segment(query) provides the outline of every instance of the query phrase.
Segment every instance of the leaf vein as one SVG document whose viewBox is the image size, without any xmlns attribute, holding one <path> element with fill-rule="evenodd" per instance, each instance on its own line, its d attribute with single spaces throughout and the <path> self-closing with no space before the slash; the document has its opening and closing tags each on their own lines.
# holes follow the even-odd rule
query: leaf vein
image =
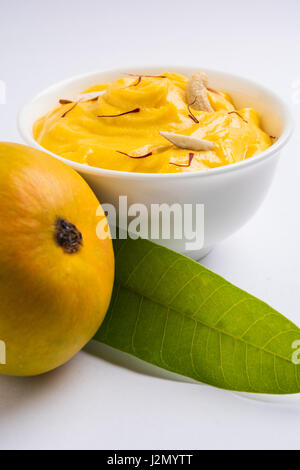
<svg viewBox="0 0 300 470">
<path fill-rule="evenodd" d="M 289 329 L 282 331 L 272 337 L 265 343 L 264 343 L 262 347 L 264 348 L 269 345 L 272 341 L 282 335 L 282 334 L 286 334 L 287 332 L 294 331 L 293 328 L 289 328 Z"/>
<path fill-rule="evenodd" d="M 144 300 L 144 297 L 141 296 L 141 301 L 140 299 L 139 307 L 133 332 L 131 340 L 131 345 L 132 349 L 136 354 L 136 349 L 134 345 L 137 329 L 138 324 L 140 316 L 141 310 L 142 305 Z"/>
<path fill-rule="evenodd" d="M 251 324 L 250 325 L 244 332 L 241 336 L 242 339 L 248 332 L 249 332 L 251 328 L 261 321 L 262 321 L 269 316 L 276 315 L 272 312 L 270 313 L 265 314 L 264 316 L 259 318 Z"/>
<path fill-rule="evenodd" d="M 192 338 L 190 350 L 190 356 L 191 360 L 192 368 L 196 376 L 198 376 L 198 374 L 195 367 L 194 360 L 193 348 L 194 346 L 195 335 L 197 328 L 197 324 L 196 320 L 194 320 L 195 324 L 194 325 Z"/>
<path fill-rule="evenodd" d="M 160 305 L 169 310 L 172 310 L 181 315 L 182 315 L 191 320 L 196 320 L 200 324 L 206 327 L 210 330 L 214 330 L 223 334 L 238 341 L 253 347 L 266 353 L 270 355 L 275 355 L 279 358 L 289 363 L 292 363 L 291 359 L 289 359 L 277 353 L 269 351 L 263 348 L 266 346 L 256 345 L 238 336 L 236 336 L 216 327 L 215 325 L 210 325 L 204 322 L 203 320 L 195 319 L 187 313 L 183 311 L 177 309 L 173 306 L 169 306 L 158 300 L 153 298 L 150 296 L 142 293 L 135 289 L 130 286 L 122 284 L 122 287 L 126 289 L 131 290 L 134 294 L 143 296 L 149 300 Z"/>
<path fill-rule="evenodd" d="M 135 273 L 140 267 L 145 260 L 153 251 L 156 247 L 151 247 L 151 249 L 142 257 L 134 268 L 129 275 L 126 281 L 125 280 L 126 285 L 132 278 Z"/>
<path fill-rule="evenodd" d="M 152 294 L 153 296 L 160 283 L 167 273 L 181 260 L 180 258 L 176 258 L 168 267 L 162 274 L 158 280 L 157 281 L 152 292 Z"/>
<path fill-rule="evenodd" d="M 198 307 L 196 311 L 193 315 L 194 316 L 196 316 L 209 299 L 214 296 L 216 292 L 227 285 L 228 284 L 224 283 L 220 285 L 215 289 L 214 289 L 212 293 L 208 295 Z"/>
<path fill-rule="evenodd" d="M 162 339 L 160 351 L 160 356 L 162 363 L 166 365 L 168 368 L 167 362 L 164 360 L 163 355 L 163 350 L 164 344 L 166 333 L 167 326 L 169 314 L 170 309 L 168 308 L 167 307 L 166 318 L 166 319 L 164 327 Z"/>
<path fill-rule="evenodd" d="M 181 287 L 175 294 L 168 303 L 172 304 L 184 289 L 194 280 L 204 274 L 204 272 L 200 272 L 193 276 L 184 284 Z"/>
<path fill-rule="evenodd" d="M 224 312 L 223 313 L 221 316 L 214 325 L 215 326 L 217 326 L 222 319 L 224 319 L 224 317 L 238 305 L 241 303 L 242 303 L 247 300 L 249 300 L 245 298 L 243 299 L 242 299 L 235 303 L 228 309 Z"/>
</svg>

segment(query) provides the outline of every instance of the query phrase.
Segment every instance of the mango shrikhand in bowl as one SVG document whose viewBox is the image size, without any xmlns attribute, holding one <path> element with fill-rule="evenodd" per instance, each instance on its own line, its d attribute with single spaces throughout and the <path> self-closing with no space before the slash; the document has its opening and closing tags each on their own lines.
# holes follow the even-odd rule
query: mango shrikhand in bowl
<svg viewBox="0 0 300 470">
<path fill-rule="evenodd" d="M 22 108 L 19 115 L 19 129 L 27 144 L 47 152 L 79 172 L 89 184 L 101 202 L 115 208 L 116 224 L 123 226 L 125 212 L 128 207 L 128 219 L 139 211 L 141 225 L 148 228 L 148 238 L 195 259 L 200 259 L 215 245 L 232 234 L 248 221 L 261 204 L 271 184 L 281 152 L 292 132 L 292 121 L 289 110 L 279 97 L 267 88 L 245 78 L 215 70 L 202 71 L 202 67 L 161 66 L 139 67 L 92 72 L 56 83 L 41 92 Z M 175 221 L 167 237 L 161 235 L 156 219 L 151 216 L 153 206 L 168 209 L 181 208 L 186 228 L 198 233 L 195 241 L 184 230 L 181 237 L 174 236 Z M 192 209 L 192 221 L 186 223 L 185 208 Z"/>
<path fill-rule="evenodd" d="M 171 72 L 163 72 L 159 74 L 125 74 L 109 82 L 96 84 L 72 96 L 61 96 L 55 108 L 35 121 L 33 129 L 34 139 L 44 148 L 68 160 L 98 168 L 130 172 L 149 173 L 177 173 L 201 171 L 219 167 L 246 160 L 262 152 L 272 145 L 276 137 L 268 135 L 261 126 L 259 113 L 251 107 L 236 108 L 232 98 L 227 92 L 211 87 L 209 77 L 205 72 L 195 72 L 188 78 L 182 74 Z"/>
</svg>

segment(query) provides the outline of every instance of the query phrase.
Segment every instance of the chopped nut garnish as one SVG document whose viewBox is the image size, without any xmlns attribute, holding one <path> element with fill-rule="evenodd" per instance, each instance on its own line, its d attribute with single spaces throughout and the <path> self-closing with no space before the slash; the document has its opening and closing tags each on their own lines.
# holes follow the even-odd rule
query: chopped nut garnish
<svg viewBox="0 0 300 470">
<path fill-rule="evenodd" d="M 209 101 L 207 94 L 207 90 L 208 80 L 207 75 L 203 72 L 195 72 L 191 77 L 186 86 L 186 96 L 187 102 L 189 106 L 193 106 L 194 109 L 199 110 L 210 112 L 214 111 Z"/>
<path fill-rule="evenodd" d="M 180 148 L 193 150 L 197 151 L 204 150 L 210 150 L 214 147 L 214 143 L 209 141 L 204 140 L 196 137 L 183 135 L 174 133 L 161 131 L 160 135 L 167 139 L 171 143 Z"/>
<path fill-rule="evenodd" d="M 88 93 L 84 93 L 76 94 L 66 99 L 60 99 L 59 102 L 61 104 L 76 103 L 90 101 L 96 100 L 98 97 L 104 94 L 106 90 L 105 90 L 93 92 Z"/>
<path fill-rule="evenodd" d="M 106 90 L 102 91 L 100 91 L 87 93 L 83 93 L 76 95 L 69 99 L 60 99 L 59 102 L 62 105 L 70 104 L 73 103 L 73 107 L 72 105 L 68 110 L 64 112 L 61 116 L 63 118 L 71 111 L 81 102 L 95 101 L 99 98 L 98 97 L 105 93 Z"/>
</svg>

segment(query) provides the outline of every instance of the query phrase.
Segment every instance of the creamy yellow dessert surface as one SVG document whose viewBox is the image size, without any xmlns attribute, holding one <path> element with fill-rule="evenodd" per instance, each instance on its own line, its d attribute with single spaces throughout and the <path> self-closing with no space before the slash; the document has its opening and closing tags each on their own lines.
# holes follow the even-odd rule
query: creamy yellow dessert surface
<svg viewBox="0 0 300 470">
<path fill-rule="evenodd" d="M 206 93 L 213 112 L 193 109 L 193 103 L 188 106 L 186 95 L 187 78 L 181 75 L 172 73 L 164 73 L 158 76 L 126 75 L 112 83 L 96 85 L 82 93 L 105 90 L 105 93 L 94 100 L 62 104 L 37 121 L 34 126 L 34 137 L 39 144 L 50 151 L 67 159 L 101 168 L 132 172 L 173 173 L 205 170 L 241 161 L 265 150 L 272 144 L 272 138 L 261 129 L 258 112 L 250 108 L 236 109 L 230 96 L 224 92 L 208 88 Z M 193 150 L 177 147 L 160 135 L 161 131 L 187 135 L 213 142 L 213 150 Z"/>
</svg>

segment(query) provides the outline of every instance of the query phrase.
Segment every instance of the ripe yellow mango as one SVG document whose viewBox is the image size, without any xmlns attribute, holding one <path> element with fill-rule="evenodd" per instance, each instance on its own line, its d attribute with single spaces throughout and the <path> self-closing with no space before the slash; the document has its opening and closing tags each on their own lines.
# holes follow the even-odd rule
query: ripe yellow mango
<svg viewBox="0 0 300 470">
<path fill-rule="evenodd" d="M 95 233 L 99 220 L 99 202 L 85 181 L 69 167 L 43 152 L 19 144 L 0 143 L 0 340 L 6 351 L 6 364 L 0 364 L 0 373 L 23 376 L 40 374 L 60 366 L 77 353 L 94 335 L 104 319 L 110 300 L 114 277 L 114 255 L 110 237 L 99 239 Z"/>
</svg>

